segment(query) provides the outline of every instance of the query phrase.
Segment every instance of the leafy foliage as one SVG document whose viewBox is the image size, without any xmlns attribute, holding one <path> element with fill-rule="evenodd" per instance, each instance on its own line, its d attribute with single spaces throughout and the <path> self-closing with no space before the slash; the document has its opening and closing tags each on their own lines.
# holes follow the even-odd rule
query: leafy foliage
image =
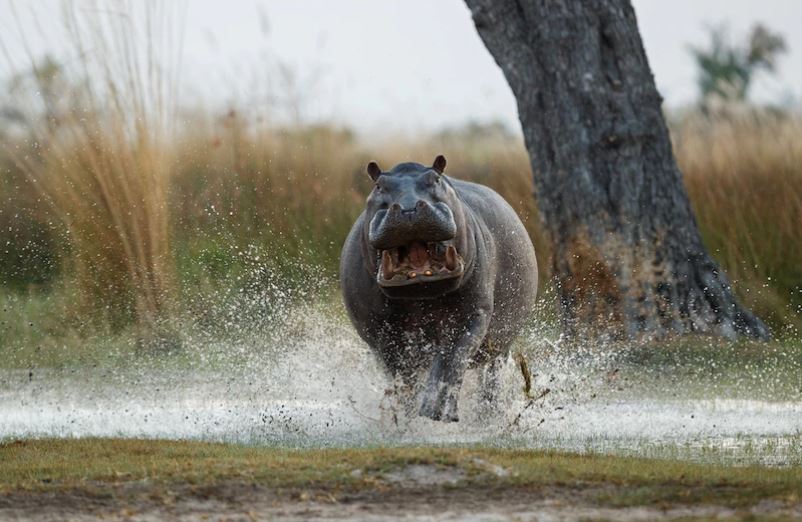
<svg viewBox="0 0 802 522">
<path fill-rule="evenodd" d="M 742 101 L 746 100 L 755 75 L 761 71 L 774 72 L 778 56 L 787 50 L 784 38 L 761 24 L 757 24 L 752 29 L 745 44 L 740 45 L 731 43 L 728 39 L 728 34 L 724 26 L 710 29 L 710 42 L 708 48 L 692 47 L 691 51 L 698 68 L 698 83 L 701 99 L 704 104 L 712 98 L 717 98 L 727 101 Z"/>
</svg>

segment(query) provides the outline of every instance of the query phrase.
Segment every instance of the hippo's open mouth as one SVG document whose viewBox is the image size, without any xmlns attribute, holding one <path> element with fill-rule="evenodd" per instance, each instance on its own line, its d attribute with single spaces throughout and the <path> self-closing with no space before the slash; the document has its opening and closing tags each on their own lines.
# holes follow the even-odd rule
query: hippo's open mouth
<svg viewBox="0 0 802 522">
<path fill-rule="evenodd" d="M 445 242 L 433 242 L 415 241 L 410 244 L 380 251 L 380 264 L 377 276 L 377 281 L 380 286 L 390 287 L 431 282 L 457 277 L 462 275 L 464 271 L 464 262 L 454 246 Z"/>
</svg>

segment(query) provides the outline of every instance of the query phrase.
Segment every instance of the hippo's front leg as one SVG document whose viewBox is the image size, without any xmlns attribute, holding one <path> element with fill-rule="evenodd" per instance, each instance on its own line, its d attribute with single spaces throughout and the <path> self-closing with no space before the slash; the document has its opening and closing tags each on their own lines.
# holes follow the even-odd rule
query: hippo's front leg
<svg viewBox="0 0 802 522">
<path fill-rule="evenodd" d="M 441 347 L 441 351 L 434 357 L 426 387 L 424 391 L 420 415 L 436 420 L 448 422 L 455 422 L 459 420 L 458 413 L 458 398 L 465 371 L 470 361 L 470 357 L 478 350 L 487 333 L 491 314 L 490 310 L 480 309 L 471 315 L 469 320 L 461 330 L 450 350 L 446 347 Z"/>
</svg>

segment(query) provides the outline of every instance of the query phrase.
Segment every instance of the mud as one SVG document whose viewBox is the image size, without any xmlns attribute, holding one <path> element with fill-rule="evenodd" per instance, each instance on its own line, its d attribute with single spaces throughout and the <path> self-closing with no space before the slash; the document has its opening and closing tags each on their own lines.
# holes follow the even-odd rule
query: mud
<svg viewBox="0 0 802 522">
<path fill-rule="evenodd" d="M 752 517 L 781 517 L 794 518 L 802 516 L 802 506 L 766 502 L 747 508 L 737 510 L 721 506 L 666 506 L 612 507 L 594 501 L 600 493 L 609 493 L 615 486 L 605 488 L 574 486 L 531 488 L 495 488 L 486 484 L 456 486 L 452 476 L 441 476 L 439 481 L 428 474 L 424 485 L 418 479 L 420 470 L 410 469 L 397 471 L 395 476 L 379 477 L 379 486 L 369 491 L 347 492 L 332 490 L 269 490 L 257 485 L 238 482 L 225 482 L 212 486 L 197 487 L 183 486 L 165 490 L 144 482 L 116 485 L 110 490 L 105 489 L 40 493 L 16 493 L 0 495 L 0 520 L 79 521 L 110 520 L 151 521 L 168 519 L 189 521 L 202 520 L 220 521 L 285 520 L 289 521 L 344 520 L 385 521 L 393 520 L 432 521 L 464 520 L 469 521 L 541 521 L 606 520 L 639 521 L 684 519 L 691 517 L 726 519 L 742 519 Z"/>
</svg>

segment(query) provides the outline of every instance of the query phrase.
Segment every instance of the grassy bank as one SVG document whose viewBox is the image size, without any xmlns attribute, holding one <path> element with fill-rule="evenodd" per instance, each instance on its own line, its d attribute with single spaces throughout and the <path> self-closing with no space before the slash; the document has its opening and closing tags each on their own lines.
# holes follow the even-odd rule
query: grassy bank
<svg viewBox="0 0 802 522">
<path fill-rule="evenodd" d="M 272 491 L 285 499 L 312 498 L 346 499 L 358 494 L 380 493 L 386 496 L 411 487 L 420 497 L 421 489 L 436 489 L 453 496 L 469 490 L 485 496 L 503 490 L 527 497 L 572 491 L 584 502 L 610 506 L 683 506 L 716 505 L 735 509 L 746 508 L 762 501 L 775 501 L 779 506 L 799 505 L 802 488 L 802 469 L 774 469 L 759 467 L 737 468 L 672 461 L 474 448 L 401 448 L 298 450 L 191 442 L 100 439 L 10 441 L 0 445 L 0 490 L 7 498 L 12 495 L 81 492 L 99 499 L 114 494 L 118 501 L 147 494 L 175 496 L 185 486 L 197 493 L 210 486 L 231 486 Z M 411 466 L 422 466 L 443 483 L 417 484 L 414 474 L 405 475 Z"/>
</svg>

